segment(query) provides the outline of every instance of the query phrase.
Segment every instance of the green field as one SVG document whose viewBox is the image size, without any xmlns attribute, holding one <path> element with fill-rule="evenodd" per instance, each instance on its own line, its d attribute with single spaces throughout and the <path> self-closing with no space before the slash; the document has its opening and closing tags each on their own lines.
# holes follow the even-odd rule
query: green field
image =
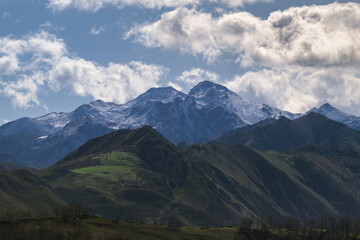
<svg viewBox="0 0 360 240">
<path fill-rule="evenodd" d="M 120 180 L 135 181 L 137 177 L 136 170 L 137 164 L 141 161 L 137 157 L 132 154 L 124 152 L 110 152 L 112 153 L 107 153 L 100 156 L 100 164 L 102 165 L 97 166 L 81 168 L 70 170 L 73 172 L 78 174 L 89 175 L 95 177 L 99 177 L 107 179 L 116 182 Z"/>
</svg>

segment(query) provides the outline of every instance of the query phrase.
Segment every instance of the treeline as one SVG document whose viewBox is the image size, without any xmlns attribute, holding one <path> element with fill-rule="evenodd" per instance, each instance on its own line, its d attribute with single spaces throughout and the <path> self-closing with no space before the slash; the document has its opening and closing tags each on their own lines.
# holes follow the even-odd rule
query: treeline
<svg viewBox="0 0 360 240">
<path fill-rule="evenodd" d="M 360 239 L 360 218 L 354 219 L 346 216 L 332 215 L 316 218 L 312 218 L 306 221 L 301 222 L 296 219 L 291 217 L 279 220 L 280 219 L 275 220 L 270 214 L 268 216 L 260 218 L 252 218 L 244 217 L 240 225 L 236 239 L 260 239 L 299 240 L 353 240 Z"/>
<path fill-rule="evenodd" d="M 360 218 L 354 219 L 345 216 L 331 215 L 323 217 L 310 219 L 302 222 L 292 217 L 281 219 L 276 219 L 269 215 L 268 216 L 257 218 L 244 217 L 238 225 L 238 230 L 234 236 L 234 240 L 318 240 L 360 240 Z M 32 211 L 14 212 L 6 211 L 0 212 L 0 239 L 40 240 L 45 239 L 49 240 L 54 239 L 68 239 L 85 240 L 93 239 L 91 236 L 91 230 L 88 226 L 84 225 L 82 220 L 92 220 L 89 218 L 93 213 L 91 208 L 77 204 L 71 204 L 57 207 L 50 211 Z M 181 232 L 183 228 L 183 223 L 180 218 L 172 215 L 167 215 L 153 222 L 154 226 L 165 225 L 169 229 Z M 114 228 L 121 225 L 120 221 L 125 221 L 121 218 L 125 217 L 127 222 L 144 222 L 145 215 L 118 215 L 110 222 Z M 117 237 L 114 239 L 141 239 L 134 236 L 130 237 L 123 233 L 114 231 Z M 198 228 L 200 232 L 206 230 L 214 225 L 209 222 L 205 222 Z M 216 225 L 218 228 L 222 225 Z"/>
<path fill-rule="evenodd" d="M 93 213 L 91 208 L 89 207 L 78 204 L 70 204 L 56 207 L 52 210 L 38 210 L 16 211 L 6 210 L 0 212 L 0 223 L 26 222 L 28 221 L 52 218 L 62 218 L 62 219 L 74 217 L 80 217 L 89 216 Z"/>
</svg>

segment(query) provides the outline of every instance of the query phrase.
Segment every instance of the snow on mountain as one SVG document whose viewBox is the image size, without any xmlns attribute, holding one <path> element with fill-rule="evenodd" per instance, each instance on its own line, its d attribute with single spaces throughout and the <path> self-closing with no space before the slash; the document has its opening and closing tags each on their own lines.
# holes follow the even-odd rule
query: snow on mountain
<svg viewBox="0 0 360 240">
<path fill-rule="evenodd" d="M 70 118 L 70 114 L 68 113 L 48 113 L 50 114 L 33 119 L 40 123 L 46 125 L 50 126 L 53 128 L 54 132 L 62 128 L 71 120 Z"/>
<path fill-rule="evenodd" d="M 318 113 L 331 119 L 335 121 L 341 122 L 356 130 L 360 130 L 360 117 L 359 117 L 345 113 L 334 107 L 328 103 L 325 103 L 327 104 L 323 104 L 320 108 L 314 108 L 308 111 L 307 113 L 309 112 L 313 112 Z"/>
<path fill-rule="evenodd" d="M 98 100 L 81 106 L 69 113 L 51 113 L 41 117 L 20 119 L 4 125 L 0 129 L 0 142 L 4 142 L 4 146 L 0 146 L 0 150 L 13 149 L 9 152 L 29 162 L 38 161 L 40 166 L 49 166 L 90 139 L 117 129 L 127 128 L 132 129 L 145 125 L 149 125 L 153 127 L 174 143 L 184 142 L 202 142 L 225 131 L 255 123 L 268 118 L 279 118 L 283 116 L 293 119 L 301 115 L 282 111 L 263 104 L 254 103 L 243 99 L 238 95 L 221 85 L 205 80 L 190 90 L 189 94 L 185 94 L 171 87 L 159 88 L 152 88 L 125 104 L 118 104 L 105 102 Z M 16 148 L 6 145 L 7 142 L 19 142 L 21 139 L 21 144 Z M 16 132 L 17 138 L 10 141 L 6 139 L 1 140 L 1 136 L 13 137 Z M 27 141 L 22 141 L 23 135 L 30 131 L 33 135 L 26 134 Z"/>
<path fill-rule="evenodd" d="M 281 116 L 285 116 L 290 119 L 300 118 L 301 114 L 295 114 L 277 109 L 269 106 L 265 104 L 259 104 L 251 102 L 241 98 L 239 95 L 231 91 L 225 87 L 221 85 L 213 83 L 209 81 L 204 81 L 196 86 L 189 92 L 189 96 L 193 96 L 199 107 L 209 106 L 210 105 L 222 106 L 228 109 L 233 112 L 241 118 L 244 123 L 249 124 L 253 124 L 265 119 L 269 118 L 273 118 L 277 119 L 281 117 Z"/>
</svg>

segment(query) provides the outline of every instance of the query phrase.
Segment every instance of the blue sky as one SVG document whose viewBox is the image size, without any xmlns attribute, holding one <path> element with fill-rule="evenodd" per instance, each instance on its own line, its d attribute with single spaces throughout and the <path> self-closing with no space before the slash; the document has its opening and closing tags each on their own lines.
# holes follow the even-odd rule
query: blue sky
<svg viewBox="0 0 360 240">
<path fill-rule="evenodd" d="M 0 8 L 0 123 L 26 116 L 35 117 L 51 112 L 70 111 L 82 104 L 98 99 L 120 103 L 128 101 L 151 87 L 172 86 L 185 92 L 200 81 L 211 80 L 223 84 L 244 98 L 294 112 L 302 112 L 327 102 L 349 113 L 360 115 L 360 4 L 350 1 L 321 1 L 322 5 L 317 5 L 320 1 L 262 0 L 72 0 L 1 0 Z"/>
</svg>

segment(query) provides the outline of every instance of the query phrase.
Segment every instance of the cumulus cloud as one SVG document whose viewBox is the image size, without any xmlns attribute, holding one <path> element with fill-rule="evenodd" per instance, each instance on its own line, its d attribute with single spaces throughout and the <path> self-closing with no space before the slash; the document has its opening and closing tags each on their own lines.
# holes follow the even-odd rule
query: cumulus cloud
<svg viewBox="0 0 360 240">
<path fill-rule="evenodd" d="M 214 2 L 224 4 L 230 7 L 237 7 L 241 6 L 241 7 L 245 5 L 246 4 L 253 4 L 259 2 L 272 2 L 275 0 L 209 0 L 210 2 Z"/>
<path fill-rule="evenodd" d="M 131 38 L 149 48 L 161 48 L 178 51 L 202 57 L 209 62 L 215 61 L 222 54 L 231 54 L 231 59 L 238 62 L 242 68 L 248 72 L 227 82 L 227 86 L 245 97 L 258 102 L 263 102 L 289 111 L 302 112 L 320 104 L 327 102 L 360 115 L 360 73 L 358 69 L 360 62 L 360 4 L 354 3 L 333 3 L 328 5 L 316 5 L 290 8 L 286 10 L 271 13 L 267 19 L 258 18 L 247 12 L 239 12 L 225 13 L 216 18 L 209 13 L 182 7 L 162 14 L 159 20 L 152 23 L 147 23 L 136 25 L 127 33 L 126 38 Z"/>
<path fill-rule="evenodd" d="M 277 69 L 263 70 L 256 72 L 248 72 L 241 76 L 236 76 L 231 80 L 226 82 L 226 86 L 234 91 L 238 92 L 242 96 L 251 100 L 268 104 L 286 110 L 293 112 L 304 112 L 315 106 L 318 106 L 324 103 L 329 103 L 338 107 L 345 109 L 354 114 L 359 114 L 360 104 L 360 71 L 347 70 L 342 68 L 313 69 L 313 68 L 291 68 L 287 69 Z"/>
<path fill-rule="evenodd" d="M 53 83 L 62 85 L 71 84 L 75 93 L 81 96 L 91 96 L 95 99 L 99 99 L 110 102 L 123 103 L 142 93 L 151 87 L 156 87 L 161 76 L 167 71 L 164 67 L 156 65 L 149 65 L 138 62 L 131 62 L 128 64 L 121 64 L 111 63 L 107 66 L 102 66 L 92 62 L 79 58 L 72 59 L 66 57 L 62 59 L 51 69 L 49 78 L 52 84 Z"/>
<path fill-rule="evenodd" d="M 156 86 L 161 77 L 167 70 L 162 66 L 147 64 L 140 62 L 131 62 L 127 64 L 123 64 L 111 63 L 105 66 L 77 57 L 68 52 L 66 45 L 63 41 L 55 36 L 44 31 L 40 31 L 39 33 L 31 34 L 19 39 L 15 39 L 11 37 L 6 37 L 0 38 L 0 84 L 1 88 L 0 93 L 11 98 L 14 106 L 25 108 L 32 105 L 40 105 L 39 95 L 44 89 L 57 90 L 67 87 L 72 88 L 75 94 L 83 96 L 91 96 L 97 99 L 122 103 L 136 96 L 151 87 Z"/>
<path fill-rule="evenodd" d="M 209 61 L 213 61 L 220 55 L 224 53 L 233 53 L 243 67 L 260 66 L 276 66 L 287 65 L 310 66 L 360 66 L 360 44 L 358 40 L 360 36 L 360 4 L 354 3 L 341 4 L 334 3 L 327 5 L 295 7 L 282 11 L 273 12 L 265 21 L 247 12 L 239 12 L 224 14 L 219 17 L 214 17 L 209 13 L 181 7 L 169 12 L 162 14 L 160 20 L 135 26 L 127 33 L 126 38 L 132 37 L 147 47 L 160 47 L 202 56 Z"/>
<path fill-rule="evenodd" d="M 52 10 L 57 11 L 63 11 L 66 9 L 73 8 L 77 9 L 81 11 L 93 12 L 97 12 L 98 10 L 107 6 L 115 6 L 121 8 L 128 6 L 136 6 L 153 9 L 159 9 L 165 7 L 195 6 L 200 5 L 205 2 L 210 2 L 228 6 L 231 7 L 237 7 L 242 6 L 245 4 L 252 4 L 258 2 L 270 2 L 273 0 L 49 0 L 48 5 Z"/>
<path fill-rule="evenodd" d="M 94 27 L 90 30 L 90 34 L 92 35 L 96 35 L 95 36 L 100 34 L 106 30 L 105 27 L 102 26 L 98 28 Z"/>
<path fill-rule="evenodd" d="M 176 7 L 190 5 L 194 5 L 198 4 L 201 0 L 180 0 L 182 1 L 176 0 L 49 0 L 48 7 L 56 11 L 62 11 L 69 8 L 73 8 L 77 9 L 81 11 L 96 12 L 100 9 L 107 6 L 115 6 L 119 8 L 122 8 L 126 6 L 137 6 L 155 9 L 153 8 L 172 7 Z"/>
<path fill-rule="evenodd" d="M 184 86 L 181 90 L 187 91 L 195 85 L 199 84 L 198 83 L 206 80 L 214 82 L 219 82 L 219 78 L 221 78 L 216 73 L 206 70 L 198 68 L 192 68 L 191 70 L 187 71 L 185 71 L 179 76 L 176 79 L 178 86 Z"/>
</svg>

